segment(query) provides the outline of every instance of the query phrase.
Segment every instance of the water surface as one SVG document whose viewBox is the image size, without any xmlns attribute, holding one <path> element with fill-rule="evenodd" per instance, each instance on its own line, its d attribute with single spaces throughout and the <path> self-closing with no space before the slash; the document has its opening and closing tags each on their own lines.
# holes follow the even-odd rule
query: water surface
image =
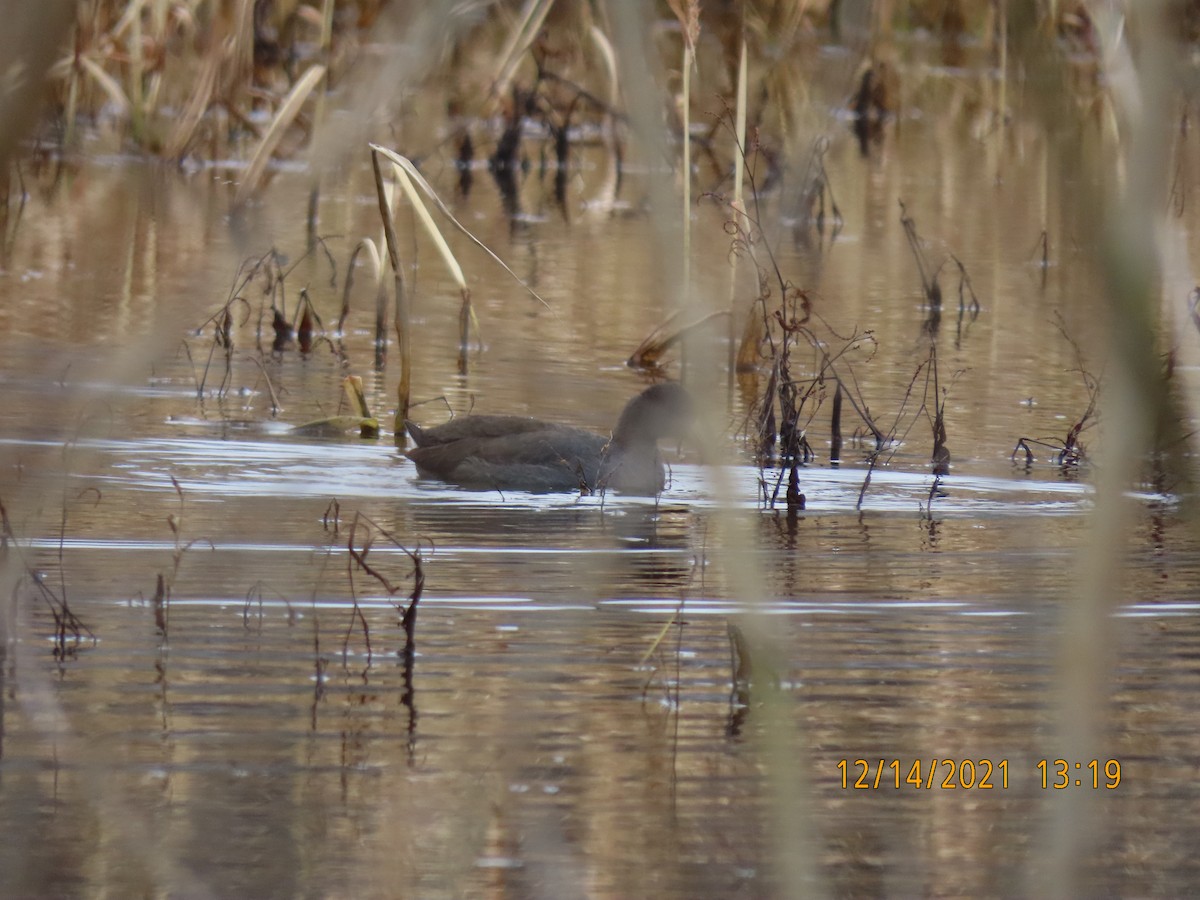
<svg viewBox="0 0 1200 900">
<path fill-rule="evenodd" d="M 1055 799 L 1036 763 L 1057 758 L 1051 700 L 1062 614 L 1077 597 L 1092 526 L 1092 471 L 1010 461 L 1018 437 L 1063 437 L 1089 403 L 1079 353 L 1090 368 L 1096 286 L 1057 144 L 1030 124 L 981 142 L 936 91 L 868 156 L 835 124 L 827 164 L 846 225 L 820 254 L 776 228 L 778 260 L 837 334 L 874 333 L 850 359 L 874 416 L 916 422 L 871 477 L 860 446 L 830 466 L 826 413 L 809 430 L 818 458 L 800 474 L 807 507 L 796 519 L 766 508 L 741 430 L 749 398 L 738 389 L 707 398 L 726 435 L 715 451 L 673 453 L 671 485 L 658 500 L 466 492 L 421 481 L 390 440 L 312 439 L 288 429 L 337 410 L 342 376 L 358 373 L 384 422 L 395 403 L 396 361 L 375 370 L 370 290 L 359 283 L 346 332 L 306 354 L 259 352 L 254 333 L 263 298 L 247 288 L 226 390 L 220 356 L 197 391 L 213 337 L 204 323 L 227 299 L 242 260 L 276 249 L 301 258 L 308 175 L 284 170 L 240 224 L 229 219 L 227 173 L 207 169 L 184 176 L 132 159 L 85 162 L 32 194 L 0 276 L 3 499 L 17 541 L 7 548 L 10 579 L 25 575 L 0 666 L 0 893 L 6 896 L 513 897 L 759 897 L 779 893 L 776 863 L 793 852 L 780 787 L 803 794 L 821 876 L 838 896 L 1022 894 Z M 462 242 L 483 337 L 466 376 L 456 370 L 458 295 L 425 242 L 408 231 L 415 262 L 414 417 L 437 422 L 454 410 L 525 412 L 605 430 L 643 381 L 623 361 L 674 306 L 659 227 L 641 210 L 659 170 L 630 171 L 619 216 L 592 211 L 603 161 L 582 150 L 565 212 L 535 171 L 522 183 L 522 216 L 510 220 L 485 172 L 455 209 L 549 303 L 544 307 Z M 1086 866 L 1091 894 L 1181 895 L 1196 883 L 1200 555 L 1192 529 L 1162 486 L 1136 491 L 1105 754 L 1122 766 L 1118 788 L 1067 787 L 1092 796 L 1104 837 Z M 937 259 L 950 250 L 966 264 L 983 310 L 962 322 L 948 302 L 938 343 L 953 469 L 937 487 L 929 471 L 930 433 L 910 389 L 928 350 L 927 311 L 897 211 L 902 198 Z M 337 320 L 344 266 L 357 239 L 379 231 L 367 159 L 324 185 L 320 229 L 338 266 L 336 290 L 324 254 L 302 260 L 285 282 L 289 309 L 304 286 L 327 324 Z M 761 614 L 781 654 L 764 671 L 782 706 L 737 702 L 729 627 Z M 728 243 L 719 206 L 698 202 L 693 223 L 696 281 L 718 296 L 727 285 Z M 946 759 L 996 770 L 992 789 L 889 784 L 892 773 Z M 56 659 L 53 620 L 32 579 L 65 598 L 90 635 Z M 424 578 L 410 667 L 401 623 L 418 549 Z M 152 601 L 160 573 L 172 585 L 164 637 Z M 348 547 L 354 538 L 395 593 L 352 564 Z M 869 761 L 871 788 L 842 787 L 857 758 Z M 1048 272 L 1034 264 L 1043 228 L 1057 250 Z M 453 194 L 453 170 L 445 159 L 434 180 Z M 775 195 L 764 200 L 777 223 L 789 212 Z M 770 755 L 780 730 L 795 759 Z"/>
</svg>

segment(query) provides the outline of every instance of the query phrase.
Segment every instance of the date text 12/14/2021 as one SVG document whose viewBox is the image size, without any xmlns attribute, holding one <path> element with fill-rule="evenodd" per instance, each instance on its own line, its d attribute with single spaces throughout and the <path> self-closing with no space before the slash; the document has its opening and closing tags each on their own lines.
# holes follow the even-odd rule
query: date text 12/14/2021
<svg viewBox="0 0 1200 900">
<path fill-rule="evenodd" d="M 1010 760 L 918 758 L 912 761 L 858 758 L 838 760 L 837 765 L 842 789 L 870 790 L 887 788 L 950 789 L 984 790 L 1009 788 Z M 1096 759 L 1075 762 L 1061 759 L 1040 759 L 1032 769 L 1042 789 L 1089 788 L 1113 790 L 1121 784 L 1121 763 L 1115 759 L 1102 760 Z"/>
</svg>

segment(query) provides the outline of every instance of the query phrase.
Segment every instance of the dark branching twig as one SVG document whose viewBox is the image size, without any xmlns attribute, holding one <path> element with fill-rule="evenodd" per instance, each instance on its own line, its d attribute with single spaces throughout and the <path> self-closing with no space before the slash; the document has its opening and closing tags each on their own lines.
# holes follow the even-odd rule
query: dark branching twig
<svg viewBox="0 0 1200 900">
<path fill-rule="evenodd" d="M 813 293 L 796 287 L 784 277 L 769 243 L 762 240 L 760 195 L 755 182 L 754 167 L 744 148 L 737 148 L 746 160 L 746 174 L 754 213 L 735 211 L 725 227 L 731 238 L 731 253 L 748 256 L 758 273 L 759 291 L 750 314 L 761 319 L 759 355 L 769 361 L 769 378 L 756 410 L 756 443 L 761 470 L 778 461 L 779 468 L 773 488 L 767 486 L 765 476 L 759 480 L 765 502 L 774 506 L 786 476 L 789 513 L 803 507 L 803 495 L 799 493 L 797 469 L 814 458 L 806 436 L 806 426 L 813 420 L 830 389 L 841 390 L 841 400 L 853 409 L 880 444 L 884 436 L 870 416 L 845 353 L 868 342 L 874 347 L 875 340 L 869 332 L 842 337 L 813 310 Z M 807 378 L 793 376 L 794 350 L 802 347 L 813 355 Z M 843 344 L 839 350 L 830 350 L 830 341 L 813 330 L 818 325 Z M 821 147 L 817 147 L 811 164 L 821 170 Z M 776 293 L 779 298 L 777 306 L 771 300 Z M 744 362 L 747 353 L 738 355 Z"/>
<path fill-rule="evenodd" d="M 1053 449 L 1054 463 L 1064 470 L 1072 470 L 1087 461 L 1087 451 L 1080 439 L 1083 432 L 1094 426 L 1099 418 L 1097 410 L 1101 380 L 1087 369 L 1080 346 L 1069 333 L 1060 315 L 1056 319 L 1056 325 L 1060 333 L 1072 348 L 1076 362 L 1074 369 L 1080 376 L 1088 396 L 1088 403 L 1083 413 L 1072 425 L 1063 439 L 1037 439 L 1022 437 L 1018 439 L 1010 458 L 1015 464 L 1018 453 L 1023 453 L 1025 467 L 1031 466 L 1034 460 L 1033 445 Z"/>
<path fill-rule="evenodd" d="M 828 138 L 820 137 L 814 143 L 801 179 L 802 188 L 796 218 L 797 223 L 796 236 L 806 244 L 810 228 L 814 228 L 817 234 L 823 237 L 825 232 L 826 202 L 827 197 L 832 220 L 830 239 L 835 240 L 843 227 L 844 221 L 834 197 L 831 180 L 824 164 L 825 157 L 830 145 Z"/>
<path fill-rule="evenodd" d="M 901 215 L 901 223 L 903 227 L 917 266 L 922 285 L 922 289 L 927 301 L 932 309 L 940 310 L 942 301 L 941 290 L 937 280 L 940 269 L 932 269 L 924 254 L 922 247 L 923 243 L 918 234 L 914 220 L 908 215 L 904 202 L 899 200 Z"/>
<path fill-rule="evenodd" d="M 271 299 L 268 305 L 260 303 L 256 331 L 256 345 L 260 358 L 263 354 L 263 319 L 269 309 L 273 334 L 272 353 L 281 353 L 298 337 L 302 352 L 310 352 L 316 327 L 325 330 L 306 290 L 302 289 L 292 323 L 287 319 L 285 279 L 301 262 L 319 249 L 329 264 L 331 288 L 337 288 L 337 266 L 324 238 L 317 237 L 309 251 L 285 268 L 286 259 L 274 246 L 261 256 L 244 260 L 239 267 L 229 294 L 225 302 L 198 327 L 197 333 L 203 334 L 211 325 L 212 337 L 203 371 L 196 379 L 198 397 L 203 398 L 214 358 L 220 353 L 224 359 L 224 373 L 216 396 L 223 397 L 228 390 L 232 377 L 236 330 L 248 323 L 253 305 L 247 296 L 249 286 L 259 278 L 262 282 L 262 297 Z M 191 360 L 191 351 L 185 341 L 185 350 Z M 244 312 L 240 317 L 235 311 L 240 307 Z"/>
<path fill-rule="evenodd" d="M 390 598 L 401 592 L 402 587 L 394 584 L 384 573 L 370 563 L 368 558 L 375 541 L 381 538 L 403 552 L 411 560 L 413 585 L 401 622 L 406 634 L 406 647 L 403 655 L 410 663 L 414 653 L 416 610 L 423 591 L 425 580 L 420 547 L 410 550 L 401 543 L 398 537 L 360 512 L 356 512 L 351 522 L 347 542 L 349 554 L 348 567 L 352 604 L 352 616 L 343 643 L 343 663 L 348 655 L 350 637 L 356 621 L 361 628 L 369 661 L 372 653 L 369 626 L 359 603 L 355 577 L 356 570 L 363 572 L 381 586 Z"/>
<path fill-rule="evenodd" d="M 257 612 L 257 625 L 261 628 L 264 616 L 264 608 L 263 601 L 265 589 L 264 583 L 258 580 L 247 592 L 243 610 L 243 627 L 249 629 L 252 612 Z M 296 613 L 290 601 L 283 595 L 277 592 L 271 592 L 283 603 L 287 610 L 289 625 L 294 625 L 296 620 Z"/>
<path fill-rule="evenodd" d="M 65 539 L 66 517 L 65 500 L 64 505 L 59 549 L 60 593 L 56 591 L 47 584 L 44 576 L 26 558 L 11 523 L 7 509 L 0 500 L 0 545 L 6 555 L 10 552 L 15 553 L 24 572 L 23 576 L 16 581 L 10 601 L 15 612 L 26 589 L 41 598 L 46 605 L 54 621 L 54 658 L 60 662 L 76 654 L 83 640 L 90 640 L 94 646 L 97 638 L 85 623 L 70 610 L 65 591 L 65 574 L 63 570 L 63 544 Z M 96 498 L 99 503 L 99 491 Z"/>
<path fill-rule="evenodd" d="M 155 593 L 152 601 L 156 627 L 165 642 L 168 636 L 170 601 L 173 588 L 186 553 L 194 546 L 202 541 L 195 540 L 183 541 L 183 527 L 185 507 L 185 496 L 183 488 L 174 476 L 169 477 L 179 501 L 179 513 L 167 515 L 167 523 L 172 533 L 174 541 L 171 570 L 168 577 L 160 572 L 157 576 Z M 204 540 L 212 551 L 216 547 L 209 540 Z"/>
</svg>

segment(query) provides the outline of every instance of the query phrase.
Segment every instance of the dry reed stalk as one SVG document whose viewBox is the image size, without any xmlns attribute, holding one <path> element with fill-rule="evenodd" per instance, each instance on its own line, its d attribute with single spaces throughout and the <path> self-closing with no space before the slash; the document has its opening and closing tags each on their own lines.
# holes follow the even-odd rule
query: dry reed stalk
<svg viewBox="0 0 1200 900">
<path fill-rule="evenodd" d="M 690 292 L 690 232 L 691 210 L 691 155 L 690 120 L 691 74 L 695 64 L 695 45 L 699 35 L 699 0 L 668 0 L 668 4 L 681 26 L 683 38 L 682 61 L 682 96 L 680 114 L 682 129 L 683 236 L 682 241 L 683 263 L 682 269 L 685 298 Z"/>
<path fill-rule="evenodd" d="M 437 249 L 461 293 L 462 303 L 460 310 L 460 341 L 458 362 L 459 372 L 465 374 L 467 370 L 467 351 L 470 324 L 474 323 L 478 333 L 479 327 L 471 302 L 471 295 L 462 269 L 424 202 L 416 185 L 420 184 L 422 189 L 441 205 L 434 192 L 410 160 L 385 148 L 371 145 L 373 151 L 382 154 L 392 162 L 394 177 Z"/>
<path fill-rule="evenodd" d="M 271 156 L 285 132 L 295 119 L 304 103 L 327 71 L 325 66 L 317 64 L 310 67 L 296 83 L 285 99 L 251 159 L 244 176 L 235 194 L 234 205 L 240 207 L 257 191 Z"/>
<path fill-rule="evenodd" d="M 1007 33 L 1008 29 L 1007 0 L 999 0 L 996 4 L 998 21 L 996 25 L 996 32 L 998 45 L 998 65 L 1000 85 L 1000 90 L 998 106 L 998 122 L 1003 126 L 1007 113 L 1007 93 L 1008 83 L 1007 79 L 1008 63 L 1008 40 Z"/>
<path fill-rule="evenodd" d="M 432 188 L 409 159 L 377 144 L 370 144 L 372 151 L 383 156 L 393 164 L 393 174 L 397 184 L 403 192 L 430 238 L 434 243 L 456 284 L 464 290 L 467 286 L 463 271 L 452 251 L 433 219 L 421 196 L 422 191 L 435 200 L 441 209 L 446 211 Z"/>
<path fill-rule="evenodd" d="M 468 288 L 462 269 L 421 197 L 427 197 L 437 208 L 460 232 L 498 264 L 532 296 L 549 309 L 549 304 L 526 283 L 489 248 L 455 218 L 433 188 L 410 160 L 389 149 L 373 143 L 368 145 L 375 155 L 382 155 L 393 164 L 393 172 L 398 183 L 437 249 L 460 290 Z M 478 333 L 479 327 L 472 309 L 470 317 Z"/>
<path fill-rule="evenodd" d="M 612 45 L 607 36 L 599 26 L 592 24 L 589 29 L 589 36 L 601 56 L 607 77 L 608 89 L 607 99 L 608 109 L 607 114 L 610 121 L 612 117 L 612 111 L 618 108 L 620 97 L 619 79 L 615 52 Z"/>
<path fill-rule="evenodd" d="M 459 317 L 459 347 L 458 370 L 461 375 L 467 374 L 469 365 L 468 355 L 470 326 L 475 317 L 471 299 L 471 294 L 469 289 L 465 287 L 461 289 L 461 301 Z"/>
<path fill-rule="evenodd" d="M 593 23 L 589 29 L 589 35 L 602 60 L 607 78 L 607 107 L 604 114 L 604 126 L 600 134 L 606 151 L 605 158 L 606 165 L 603 179 L 594 196 L 587 206 L 597 214 L 610 214 L 615 207 L 617 193 L 620 182 L 620 167 L 614 110 L 618 108 L 620 97 L 620 84 L 615 52 L 611 43 L 601 28 Z"/>
<path fill-rule="evenodd" d="M 334 0 L 324 0 L 321 10 L 320 27 L 320 47 L 328 62 L 332 47 L 333 21 L 335 3 Z"/>
<path fill-rule="evenodd" d="M 548 304 L 453 216 L 437 194 L 409 159 L 387 148 L 370 143 L 381 215 L 385 222 L 385 235 L 390 259 L 398 281 L 396 324 L 401 356 L 401 383 L 394 432 L 399 443 L 404 441 L 404 423 L 410 402 L 411 364 L 408 351 L 410 312 L 407 300 L 401 302 L 400 293 L 399 254 L 396 248 L 391 206 L 378 160 L 381 156 L 392 163 L 393 176 L 437 249 L 459 289 L 462 302 L 460 309 L 460 340 L 458 366 L 460 372 L 465 373 L 467 369 L 470 324 L 474 326 L 478 335 L 480 329 L 471 300 L 471 294 L 462 269 L 424 202 L 422 194 L 435 204 L 441 213 L 470 240 L 481 248 L 532 295 L 548 308 Z"/>
<path fill-rule="evenodd" d="M 360 252 L 366 251 L 371 267 L 372 283 L 378 288 L 382 280 L 383 273 L 382 266 L 382 260 L 376 243 L 369 238 L 363 238 L 356 246 L 350 257 L 346 272 L 346 276 L 343 287 L 343 301 L 336 329 L 338 333 L 344 333 L 344 324 L 350 312 L 350 299 L 354 278 L 355 263 Z"/>
<path fill-rule="evenodd" d="M 139 88 L 133 84 L 133 74 L 140 74 L 142 68 L 141 25 L 142 13 L 147 0 L 131 0 L 120 10 L 121 14 L 116 21 L 103 35 L 103 40 L 94 42 L 93 46 L 97 49 L 105 48 L 109 50 L 105 57 L 111 61 L 111 48 L 121 46 L 126 47 L 128 66 L 130 72 L 128 95 L 131 99 L 139 97 Z M 96 2 L 95 6 L 97 15 L 94 25 L 96 34 L 100 34 L 99 20 L 102 4 Z"/>
<path fill-rule="evenodd" d="M 797 732 L 794 694 L 768 682 L 755 697 L 756 726 L 753 737 L 755 760 L 763 769 L 763 830 L 770 844 L 764 855 L 771 859 L 783 896 L 825 896 L 830 892 L 822 880 L 817 855 L 823 843 L 814 827 L 814 803 L 809 785 L 808 736 Z M 786 671 L 786 649 L 776 623 L 760 612 L 769 594 L 763 574 L 752 561 L 756 556 L 754 516 L 739 499 L 740 491 L 726 466 L 713 466 L 705 475 L 718 502 L 714 546 L 727 570 L 745 617 L 740 623 L 753 649 L 758 671 Z M 625 84 L 637 84 L 637 91 L 626 91 L 629 122 L 648 155 L 665 151 L 660 112 L 653 86 L 663 82 L 644 48 L 649 4 L 620 3 L 609 6 Z M 677 259 L 677 217 L 668 213 L 677 207 L 678 194 L 671 198 L 669 185 L 650 185 L 652 207 L 658 212 L 655 225 L 663 239 L 664 258 Z M 710 348 L 696 342 L 697 369 L 716 370 L 721 361 L 703 358 Z M 702 417 L 712 417 L 719 404 L 700 403 Z M 709 425 L 714 435 L 718 430 L 714 421 Z"/>
<path fill-rule="evenodd" d="M 747 47 L 743 22 L 736 90 L 734 165 L 734 192 L 732 206 L 735 218 L 735 226 L 738 233 L 749 235 L 750 230 L 745 211 L 744 197 L 747 88 Z M 758 342 L 758 320 L 752 312 L 748 315 L 747 324 L 755 323 L 756 335 L 744 337 L 740 348 L 736 338 L 736 297 L 739 254 L 735 253 L 730 255 L 728 294 L 729 324 L 727 365 L 730 389 L 732 389 L 735 373 L 739 368 L 738 362 L 747 345 L 752 343 L 756 354 Z"/>
<path fill-rule="evenodd" d="M 184 109 L 169 137 L 164 152 L 167 159 L 177 159 L 183 156 L 189 145 L 212 100 L 218 76 L 224 61 L 224 55 L 218 44 L 216 50 L 207 56 L 201 68 L 199 77 Z"/>
<path fill-rule="evenodd" d="M 518 65 L 526 52 L 532 44 L 553 4 L 553 0 L 526 0 L 515 28 L 511 30 L 499 57 L 499 61 L 484 107 L 491 107 L 500 98 L 508 95 L 512 79 Z"/>
<path fill-rule="evenodd" d="M 405 291 L 391 204 L 379 159 L 380 155 L 375 145 L 371 145 L 372 151 L 371 156 L 378 203 L 385 236 L 385 244 L 394 278 L 395 296 L 395 315 L 394 322 L 400 359 L 400 377 L 397 389 L 397 408 L 393 428 L 396 445 L 403 445 L 405 441 L 404 421 L 408 416 L 411 400 L 411 365 L 410 342 L 411 314 L 410 302 Z"/>
</svg>

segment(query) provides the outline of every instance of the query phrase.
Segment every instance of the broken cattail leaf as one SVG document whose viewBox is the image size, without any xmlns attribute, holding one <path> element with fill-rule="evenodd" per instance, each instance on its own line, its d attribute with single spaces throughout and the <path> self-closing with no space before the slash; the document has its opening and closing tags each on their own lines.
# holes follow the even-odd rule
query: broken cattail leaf
<svg viewBox="0 0 1200 900">
<path fill-rule="evenodd" d="M 232 349 L 232 327 L 233 323 L 231 311 L 227 307 L 219 319 L 216 332 L 216 339 L 218 346 L 224 349 Z"/>
<path fill-rule="evenodd" d="M 275 335 L 272 345 L 273 352 L 282 353 L 293 340 L 293 329 L 279 309 L 274 308 L 272 326 Z"/>
<path fill-rule="evenodd" d="M 357 430 L 362 438 L 373 439 L 379 436 L 379 422 L 373 418 L 366 418 L 350 415 L 339 415 L 311 421 L 291 428 L 291 434 L 308 437 L 339 437 Z"/>
<path fill-rule="evenodd" d="M 356 430 L 363 439 L 374 439 L 379 437 L 379 425 L 377 419 L 372 416 L 363 391 L 363 383 L 360 376 L 350 375 L 343 379 L 342 386 L 348 404 L 353 412 L 349 415 L 338 415 L 308 422 L 294 427 L 291 433 L 311 437 L 335 437 Z"/>
<path fill-rule="evenodd" d="M 312 346 L 314 329 L 312 309 L 305 296 L 303 300 L 301 319 L 297 331 L 297 337 L 300 351 L 305 354 L 310 353 Z"/>
<path fill-rule="evenodd" d="M 469 132 L 464 129 L 459 147 L 459 151 L 455 161 L 455 165 L 459 172 L 459 191 L 465 198 L 469 193 L 473 182 L 472 165 L 474 158 L 474 147 Z"/>
<path fill-rule="evenodd" d="M 356 375 L 348 375 L 343 380 L 342 386 L 347 400 L 355 415 L 361 418 L 371 418 L 371 414 L 364 394 L 362 378 Z"/>
<path fill-rule="evenodd" d="M 664 353 L 686 336 L 717 318 L 728 315 L 728 311 L 724 310 L 711 313 L 691 322 L 679 324 L 685 313 L 681 310 L 672 314 L 647 337 L 627 360 L 627 365 L 632 368 L 643 369 L 658 367 Z"/>
</svg>

